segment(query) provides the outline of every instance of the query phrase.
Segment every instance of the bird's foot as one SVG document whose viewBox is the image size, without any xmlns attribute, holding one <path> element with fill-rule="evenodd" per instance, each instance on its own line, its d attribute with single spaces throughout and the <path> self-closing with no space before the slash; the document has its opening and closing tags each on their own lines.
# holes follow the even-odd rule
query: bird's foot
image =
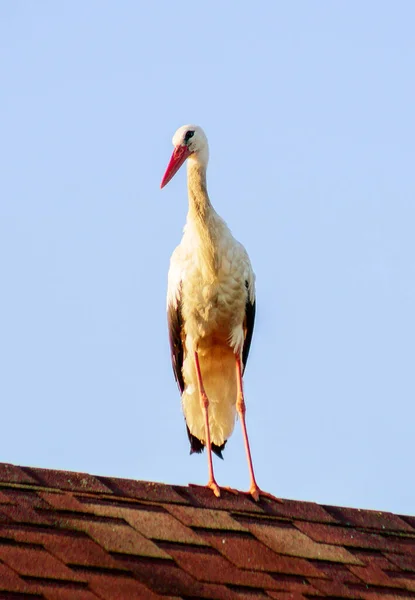
<svg viewBox="0 0 415 600">
<path fill-rule="evenodd" d="M 214 479 L 211 479 L 207 484 L 207 488 L 211 489 L 216 497 L 220 497 L 220 489 L 218 485 Z"/>
<path fill-rule="evenodd" d="M 280 503 L 284 503 L 282 499 L 278 498 L 271 494 L 263 491 L 259 488 L 256 482 L 252 482 L 251 486 L 248 492 L 246 492 L 246 493 L 251 495 L 256 502 L 258 502 L 259 501 L 261 496 L 272 500 Z"/>
<path fill-rule="evenodd" d="M 238 490 L 234 488 L 228 487 L 222 487 L 222 489 L 227 491 L 235 495 L 241 494 L 248 495 L 252 496 L 255 501 L 258 502 L 261 496 L 283 504 L 283 500 L 276 497 L 269 493 L 265 492 L 260 489 L 256 483 L 253 483 L 250 488 L 247 492 Z"/>
</svg>

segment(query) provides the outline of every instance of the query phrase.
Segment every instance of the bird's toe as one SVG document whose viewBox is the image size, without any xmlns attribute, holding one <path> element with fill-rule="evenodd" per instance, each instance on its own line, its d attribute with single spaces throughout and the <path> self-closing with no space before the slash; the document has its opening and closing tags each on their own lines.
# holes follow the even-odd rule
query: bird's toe
<svg viewBox="0 0 415 600">
<path fill-rule="evenodd" d="M 249 493 L 257 503 L 260 499 L 262 497 L 275 501 L 274 502 L 284 503 L 282 502 L 284 501 L 267 492 L 262 491 L 258 486 L 256 483 L 253 483 L 250 488 Z"/>
<path fill-rule="evenodd" d="M 212 480 L 208 482 L 207 487 L 212 490 L 215 496 L 219 498 L 220 496 L 220 489 L 216 482 L 217 481 Z"/>
</svg>

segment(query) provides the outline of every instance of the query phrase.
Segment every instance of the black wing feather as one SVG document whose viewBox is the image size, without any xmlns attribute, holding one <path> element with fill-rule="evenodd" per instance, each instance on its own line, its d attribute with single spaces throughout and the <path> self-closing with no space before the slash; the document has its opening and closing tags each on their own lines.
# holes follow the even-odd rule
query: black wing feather
<svg viewBox="0 0 415 600">
<path fill-rule="evenodd" d="M 254 327 L 256 307 L 256 301 L 251 302 L 248 295 L 245 312 L 245 339 L 242 352 L 242 360 L 243 372 L 244 372 L 246 365 L 250 349 Z M 246 286 L 248 290 L 248 282 L 245 282 Z"/>
<path fill-rule="evenodd" d="M 183 322 L 181 308 L 181 301 L 180 294 L 176 307 L 169 303 L 167 314 L 168 320 L 169 339 L 170 343 L 172 366 L 175 378 L 181 393 L 184 391 L 184 381 L 182 371 L 184 355 L 182 336 L 182 332 Z"/>
</svg>

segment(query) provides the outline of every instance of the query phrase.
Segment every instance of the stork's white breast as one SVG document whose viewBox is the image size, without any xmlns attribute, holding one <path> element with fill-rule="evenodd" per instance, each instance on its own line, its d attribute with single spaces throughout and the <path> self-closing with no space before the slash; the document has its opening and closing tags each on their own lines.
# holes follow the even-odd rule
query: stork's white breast
<svg viewBox="0 0 415 600">
<path fill-rule="evenodd" d="M 191 337 L 199 348 L 204 341 L 212 343 L 212 336 L 216 343 L 227 343 L 233 335 L 234 328 L 242 325 L 244 318 L 247 293 L 245 283 L 244 265 L 233 256 L 232 249 L 224 254 L 218 256 L 218 267 L 214 275 L 206 271 L 201 264 L 197 252 L 189 257 L 183 273 L 182 286 L 182 310 L 185 326 L 186 335 Z"/>
</svg>

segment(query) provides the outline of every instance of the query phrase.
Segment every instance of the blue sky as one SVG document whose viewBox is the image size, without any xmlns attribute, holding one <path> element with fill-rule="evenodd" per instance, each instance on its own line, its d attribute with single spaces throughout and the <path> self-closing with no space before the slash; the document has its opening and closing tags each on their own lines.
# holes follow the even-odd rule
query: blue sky
<svg viewBox="0 0 415 600">
<path fill-rule="evenodd" d="M 179 396 L 171 371 L 165 315 L 166 276 L 171 252 L 180 239 L 187 209 L 184 169 L 162 192 L 158 187 L 171 153 L 171 137 L 178 126 L 191 122 L 203 125 L 210 141 L 209 190 L 213 204 L 248 250 L 257 276 L 258 307 L 256 328 L 246 374 L 247 419 L 258 482 L 264 489 L 281 497 L 407 513 L 414 513 L 415 285 L 415 131 L 414 36 L 415 4 L 409 1 L 289 2 L 137 2 L 133 0 L 45 1 L 6 0 L 0 4 L 0 163 L 0 343 L 2 426 L 0 461 L 180 484 L 207 482 L 206 456 L 190 456 Z M 221 461 L 215 460 L 218 483 L 247 490 L 249 479 L 238 425 Z"/>
</svg>

